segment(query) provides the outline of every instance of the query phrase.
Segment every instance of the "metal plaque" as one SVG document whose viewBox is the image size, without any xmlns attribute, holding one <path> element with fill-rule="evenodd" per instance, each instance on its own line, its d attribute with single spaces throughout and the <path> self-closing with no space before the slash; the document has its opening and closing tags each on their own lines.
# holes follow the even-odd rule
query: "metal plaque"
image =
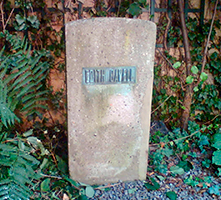
<svg viewBox="0 0 221 200">
<path fill-rule="evenodd" d="M 82 75 L 82 81 L 83 85 L 97 85 L 116 84 L 132 84 L 136 83 L 136 67 L 134 66 L 124 66 L 122 67 L 101 67 L 87 68 L 83 68 Z"/>
</svg>

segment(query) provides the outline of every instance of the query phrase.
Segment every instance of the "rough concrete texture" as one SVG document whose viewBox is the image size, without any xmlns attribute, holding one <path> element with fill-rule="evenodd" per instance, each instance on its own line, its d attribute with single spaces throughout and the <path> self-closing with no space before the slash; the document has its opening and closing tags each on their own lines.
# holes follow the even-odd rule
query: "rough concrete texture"
<svg viewBox="0 0 221 200">
<path fill-rule="evenodd" d="M 144 180 L 146 176 L 150 121 L 154 57 L 156 34 L 156 27 L 154 23 L 137 19 L 115 18 L 97 18 L 93 19 L 74 21 L 66 24 L 66 48 L 67 70 L 68 115 L 69 155 L 69 170 L 72 179 L 89 184 L 99 184 L 115 182 L 119 181 Z M 119 67 L 122 66 L 135 66 L 137 75 L 136 83 L 128 84 L 122 84 L 86 85 L 82 83 L 82 68 L 91 68 L 98 67 L 102 68 Z"/>
</svg>

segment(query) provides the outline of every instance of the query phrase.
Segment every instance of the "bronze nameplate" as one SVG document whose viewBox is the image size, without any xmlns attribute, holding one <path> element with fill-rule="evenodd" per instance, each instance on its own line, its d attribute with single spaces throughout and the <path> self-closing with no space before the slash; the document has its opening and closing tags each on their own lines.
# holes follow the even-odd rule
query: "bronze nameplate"
<svg viewBox="0 0 221 200">
<path fill-rule="evenodd" d="M 83 68 L 82 75 L 82 83 L 85 85 L 95 85 L 100 84 L 98 85 L 115 84 L 132 84 L 136 83 L 136 67 L 132 66 L 133 67 L 128 66 L 122 67 L 124 66 L 120 67 L 106 67 L 108 68 L 103 67 L 87 68 Z"/>
</svg>

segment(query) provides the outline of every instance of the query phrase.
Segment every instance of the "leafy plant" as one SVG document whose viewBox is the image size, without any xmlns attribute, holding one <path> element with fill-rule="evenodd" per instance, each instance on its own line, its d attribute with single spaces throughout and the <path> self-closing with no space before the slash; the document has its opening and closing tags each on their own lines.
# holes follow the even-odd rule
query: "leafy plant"
<svg viewBox="0 0 221 200">
<path fill-rule="evenodd" d="M 213 152 L 212 163 L 213 163 L 218 166 L 218 176 L 221 176 L 221 128 L 217 129 L 217 132 L 214 134 L 212 142 L 212 148 L 213 146 L 216 150 Z"/>
<path fill-rule="evenodd" d="M 159 183 L 153 178 L 149 177 L 147 179 L 148 183 L 147 181 L 144 185 L 147 189 L 152 190 L 158 190 L 160 187 Z"/>
<path fill-rule="evenodd" d="M 35 185 L 35 181 L 38 180 L 41 176 L 38 170 L 40 162 L 30 153 L 35 152 L 39 148 L 35 149 L 36 145 L 33 141 L 33 137 L 24 138 L 18 135 L 17 137 L 13 138 L 7 138 L 7 140 L 4 139 L 0 144 L 0 175 L 4 170 L 4 176 L 0 176 L 0 199 L 29 199 L 33 194 L 33 188 Z M 30 131 L 26 133 L 24 133 L 29 135 Z"/>
<path fill-rule="evenodd" d="M 21 115 L 21 113 L 25 113 L 30 119 L 34 119 L 37 115 L 41 119 L 42 117 L 40 110 L 48 108 L 44 104 L 47 99 L 46 95 L 48 91 L 45 87 L 46 82 L 45 81 L 49 71 L 49 66 L 48 62 L 42 62 L 41 58 L 45 56 L 47 52 L 41 51 L 32 51 L 31 46 L 25 38 L 22 40 L 18 37 L 7 32 L 1 35 L 2 37 L 4 36 L 9 44 L 1 51 L 0 58 L 1 62 L 0 67 L 0 75 L 1 79 L 0 84 L 0 115 L 1 121 L 5 127 L 14 124 L 15 120 L 20 121 L 18 117 L 12 112 L 19 111 Z M 10 47 L 10 53 L 6 52 L 5 49 Z"/>
</svg>

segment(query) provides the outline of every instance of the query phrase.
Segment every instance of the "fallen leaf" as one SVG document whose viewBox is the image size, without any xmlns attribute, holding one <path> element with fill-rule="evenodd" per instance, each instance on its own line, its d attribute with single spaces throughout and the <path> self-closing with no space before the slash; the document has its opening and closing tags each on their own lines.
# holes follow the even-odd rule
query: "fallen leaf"
<svg viewBox="0 0 221 200">
<path fill-rule="evenodd" d="M 162 149 L 165 145 L 165 143 L 161 142 L 160 143 Z"/>
</svg>

